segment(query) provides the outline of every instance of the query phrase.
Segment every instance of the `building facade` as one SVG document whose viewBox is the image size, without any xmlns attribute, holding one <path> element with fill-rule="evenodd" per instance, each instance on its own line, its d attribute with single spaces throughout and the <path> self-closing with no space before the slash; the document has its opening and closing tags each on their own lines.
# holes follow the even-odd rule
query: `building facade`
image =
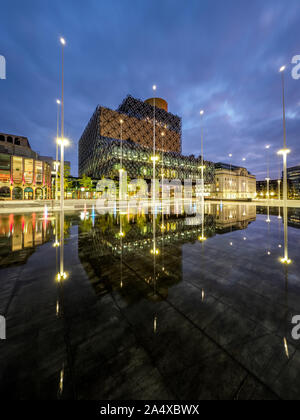
<svg viewBox="0 0 300 420">
<path fill-rule="evenodd" d="M 291 167 L 287 169 L 288 180 L 290 183 L 290 198 L 300 199 L 300 166 L 294 166 L 296 167 Z"/>
<path fill-rule="evenodd" d="M 202 164 L 202 156 L 182 156 L 182 125 L 181 118 L 168 112 L 168 103 L 161 98 L 153 98 L 144 102 L 128 95 L 116 111 L 98 106 L 82 135 L 79 141 L 79 176 L 86 175 L 94 179 L 108 178 L 117 180 L 121 169 L 125 169 L 130 179 L 141 178 L 149 181 L 154 177 L 159 178 L 184 180 L 189 179 L 193 182 L 201 178 Z M 227 164 L 217 164 L 204 160 L 204 185 L 206 195 L 221 199 L 250 199 L 255 197 L 256 189 L 256 179 L 244 168 L 231 167 L 230 172 Z M 154 116 L 155 114 L 155 127 L 156 157 L 153 156 Z M 153 157 L 157 161 L 154 175 Z M 229 188 L 228 176 L 232 182 Z"/>
<path fill-rule="evenodd" d="M 256 196 L 256 177 L 248 172 L 246 168 L 237 167 L 229 164 L 217 163 L 215 166 L 215 181 L 213 187 L 212 193 L 212 197 L 218 199 L 230 199 L 237 200 L 254 199 Z"/>
<path fill-rule="evenodd" d="M 31 148 L 27 137 L 19 137 L 5 134 L 1 134 L 0 139 L 0 153 L 0 200 L 31 200 L 35 199 L 39 200 L 51 198 L 51 168 L 48 163 L 38 160 L 38 156 Z"/>
<path fill-rule="evenodd" d="M 121 168 L 126 170 L 130 178 L 142 178 L 150 181 L 153 177 L 153 160 L 154 114 L 155 112 L 156 152 L 156 177 L 164 176 L 168 179 L 190 179 L 195 180 L 200 178 L 201 157 L 189 156 L 182 156 L 181 118 L 168 112 L 168 105 L 163 99 L 157 98 L 150 99 L 144 102 L 128 95 L 116 111 L 101 107 L 97 107 L 79 142 L 79 176 L 86 175 L 94 179 L 99 179 L 106 177 L 117 179 Z M 212 185 L 214 177 L 214 165 L 210 162 L 205 163 L 205 174 L 206 184 Z"/>
</svg>

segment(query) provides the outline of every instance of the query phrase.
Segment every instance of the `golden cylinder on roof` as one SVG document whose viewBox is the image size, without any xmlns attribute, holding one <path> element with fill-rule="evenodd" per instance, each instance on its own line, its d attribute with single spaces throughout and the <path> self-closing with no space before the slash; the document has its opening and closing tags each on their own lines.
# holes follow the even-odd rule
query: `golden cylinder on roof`
<svg viewBox="0 0 300 420">
<path fill-rule="evenodd" d="M 145 103 L 147 103 L 153 106 L 155 105 L 158 108 L 165 110 L 167 113 L 168 111 L 168 104 L 164 99 L 160 98 L 150 98 L 145 101 Z"/>
</svg>

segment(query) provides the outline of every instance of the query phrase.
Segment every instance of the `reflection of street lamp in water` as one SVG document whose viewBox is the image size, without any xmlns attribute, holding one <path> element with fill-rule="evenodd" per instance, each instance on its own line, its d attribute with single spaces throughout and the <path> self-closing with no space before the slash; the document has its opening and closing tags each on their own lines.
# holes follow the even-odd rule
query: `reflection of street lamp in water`
<svg viewBox="0 0 300 420">
<path fill-rule="evenodd" d="M 59 244 L 60 250 L 60 270 L 58 274 L 57 275 L 57 280 L 59 283 L 67 279 L 67 274 L 64 270 L 64 211 L 60 212 L 60 246 Z"/>
</svg>

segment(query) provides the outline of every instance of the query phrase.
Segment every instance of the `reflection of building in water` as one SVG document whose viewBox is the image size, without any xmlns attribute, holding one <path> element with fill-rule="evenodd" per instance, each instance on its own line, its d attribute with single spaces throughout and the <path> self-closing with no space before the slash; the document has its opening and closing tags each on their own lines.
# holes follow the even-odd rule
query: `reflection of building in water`
<svg viewBox="0 0 300 420">
<path fill-rule="evenodd" d="M 122 227 L 120 236 L 119 218 L 109 215 L 97 217 L 92 229 L 92 223 L 88 224 L 88 220 L 83 221 L 80 226 L 78 240 L 79 257 L 91 280 L 97 295 L 104 294 L 112 290 L 117 290 L 128 299 L 132 299 L 133 288 L 143 289 L 148 298 L 149 288 L 144 289 L 145 283 L 150 287 L 153 283 L 153 224 L 150 215 L 134 216 L 122 215 Z M 155 237 L 155 247 L 158 251 L 156 259 L 156 275 L 155 284 L 160 296 L 167 296 L 169 287 L 181 281 L 182 267 L 182 248 L 184 244 L 197 242 L 203 233 L 201 224 L 197 223 L 193 224 L 193 217 L 187 218 L 183 215 L 164 215 L 164 223 L 159 215 L 157 219 Z M 255 220 L 255 206 L 218 206 L 211 204 L 207 204 L 205 210 L 205 228 L 204 237 L 209 238 L 218 233 L 225 233 L 229 226 L 237 229 L 247 228 L 249 222 Z M 126 275 L 121 275 L 120 262 L 122 256 L 124 271 L 131 273 L 130 280 L 126 282 Z M 200 219 L 195 217 L 196 222 Z"/>
<path fill-rule="evenodd" d="M 295 208 L 293 209 L 288 209 L 288 225 L 296 228 L 300 228 L 300 210 L 299 208 Z"/>
<path fill-rule="evenodd" d="M 133 288 L 142 291 L 146 298 L 152 299 L 153 297 L 149 290 L 154 283 L 160 297 L 167 296 L 169 287 L 181 281 L 182 267 L 182 244 L 196 241 L 201 232 L 201 226 L 187 226 L 183 216 L 164 216 L 164 225 L 160 217 L 157 218 L 156 229 L 156 249 L 158 253 L 156 259 L 156 269 L 155 280 L 153 276 L 153 224 L 151 216 L 128 217 L 125 214 L 122 218 L 122 237 L 120 237 L 119 221 L 111 216 L 102 216 L 97 218 L 94 230 L 84 233 L 81 226 L 79 233 L 79 256 L 86 270 L 90 277 L 97 294 L 100 295 L 112 289 L 117 290 L 123 295 L 126 300 L 131 300 L 138 294 L 132 293 Z M 119 262 L 122 254 L 124 270 L 131 272 L 130 279 L 127 282 L 123 272 L 122 288 L 120 282 L 121 275 Z M 212 236 L 214 232 L 213 225 L 207 219 L 207 236 Z M 174 250 L 176 250 L 176 275 L 171 271 L 174 264 Z"/>
<path fill-rule="evenodd" d="M 217 233 L 226 233 L 230 229 L 238 230 L 247 228 L 249 224 L 256 220 L 256 206 L 254 205 L 217 205 L 210 205 L 210 204 L 206 206 L 206 211 L 213 216 L 215 221 L 215 225 Z"/>
<path fill-rule="evenodd" d="M 47 220 L 43 220 L 41 216 L 35 214 L 22 216 L 20 215 L 15 216 L 11 214 L 8 216 L 0 216 L 0 267 L 18 263 L 25 263 L 28 257 L 34 252 L 34 248 L 50 240 L 52 233 L 52 228 L 50 222 Z"/>
</svg>

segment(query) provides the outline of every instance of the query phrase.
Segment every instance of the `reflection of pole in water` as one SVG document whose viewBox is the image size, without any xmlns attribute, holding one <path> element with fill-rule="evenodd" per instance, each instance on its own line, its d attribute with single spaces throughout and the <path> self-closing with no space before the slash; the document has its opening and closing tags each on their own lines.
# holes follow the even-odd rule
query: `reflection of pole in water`
<svg viewBox="0 0 300 420">
<path fill-rule="evenodd" d="M 266 222 L 269 223 L 271 222 L 270 215 L 270 207 L 268 204 L 267 209 L 267 217 Z"/>
<path fill-rule="evenodd" d="M 121 250 L 120 267 L 120 274 L 121 276 L 120 287 L 123 288 L 123 241 L 124 233 L 122 227 L 122 216 L 120 213 L 120 233 L 119 233 L 121 244 Z"/>
<path fill-rule="evenodd" d="M 289 259 L 288 246 L 288 211 L 286 202 L 285 200 L 284 210 L 283 208 L 284 227 L 284 257 L 280 259 L 281 263 L 289 265 L 292 261 Z"/>
<path fill-rule="evenodd" d="M 60 268 L 59 272 L 57 276 L 57 279 L 59 282 L 66 279 L 67 277 L 67 275 L 64 270 L 64 211 L 61 211 L 60 214 L 60 246 L 59 244 L 60 250 Z"/>
<path fill-rule="evenodd" d="M 285 96 L 284 73 L 286 67 L 282 66 L 279 71 L 280 71 L 282 78 L 282 85 L 283 119 L 283 136 L 284 134 L 283 148 L 278 153 L 278 155 L 282 155 L 283 159 L 283 198 L 284 206 L 283 204 L 284 230 L 284 258 L 280 259 L 283 264 L 290 264 L 291 262 L 288 256 L 288 218 L 287 201 L 288 197 L 287 178 L 287 156 L 291 151 L 287 148 L 286 133 L 286 129 Z"/>
<path fill-rule="evenodd" d="M 289 313 L 288 306 L 288 267 L 286 264 L 285 269 L 285 299 L 286 313 L 285 322 L 286 330 L 290 327 L 287 326 L 289 325 L 288 320 Z M 287 331 L 285 331 L 285 336 L 283 340 L 284 344 L 285 353 L 288 359 L 289 359 L 289 352 L 288 343 L 286 338 L 288 334 Z"/>
</svg>

